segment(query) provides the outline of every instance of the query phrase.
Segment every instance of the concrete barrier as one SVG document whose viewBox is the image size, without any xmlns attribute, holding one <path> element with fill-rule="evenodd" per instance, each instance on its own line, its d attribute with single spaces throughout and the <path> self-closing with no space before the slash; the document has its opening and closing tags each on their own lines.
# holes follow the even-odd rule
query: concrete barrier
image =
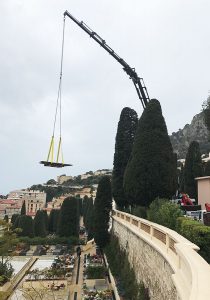
<svg viewBox="0 0 210 300">
<path fill-rule="evenodd" d="M 146 252 L 137 251 L 140 249 L 132 249 L 131 238 L 133 243 L 138 240 L 142 241 L 141 245 L 144 245 L 149 254 L 143 258 L 148 257 L 147 266 L 154 268 L 156 268 L 155 263 L 162 259 L 162 276 L 161 280 L 164 281 L 164 276 L 169 282 L 169 277 L 166 277 L 170 274 L 172 281 L 177 292 L 173 291 L 174 299 L 189 300 L 206 300 L 210 299 L 210 267 L 206 261 L 197 253 L 199 247 L 183 237 L 176 232 L 165 227 L 123 212 L 115 210 L 113 210 L 113 222 L 114 234 L 118 235 L 121 245 L 128 252 L 131 262 L 139 263 L 141 266 L 141 259 L 140 255 Z M 168 299 L 162 296 L 158 297 L 151 294 L 151 299 Z M 156 255 L 157 259 L 152 262 L 151 248 L 153 251 L 153 256 Z M 157 273 L 161 275 L 161 270 L 159 265 L 157 265 Z M 143 280 L 144 284 L 146 283 L 146 287 L 152 288 Z M 139 245 L 140 242 L 136 242 L 134 246 Z M 165 266 L 166 262 L 170 267 Z M 154 263 L 151 267 L 150 263 Z M 153 282 L 151 277 L 151 285 Z M 134 265 L 134 272 L 135 270 L 135 263 Z"/>
</svg>

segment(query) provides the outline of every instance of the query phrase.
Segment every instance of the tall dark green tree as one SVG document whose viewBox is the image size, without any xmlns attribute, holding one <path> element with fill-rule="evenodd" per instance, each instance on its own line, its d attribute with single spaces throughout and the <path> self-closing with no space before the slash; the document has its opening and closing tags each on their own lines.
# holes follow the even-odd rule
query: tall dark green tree
<svg viewBox="0 0 210 300">
<path fill-rule="evenodd" d="M 57 232 L 59 236 L 63 236 L 67 237 L 74 236 L 78 236 L 79 230 L 79 204 L 77 199 L 73 197 L 67 197 L 64 201 L 61 207 L 59 219 L 58 224 Z"/>
<path fill-rule="evenodd" d="M 43 211 L 39 210 L 36 213 L 34 220 L 34 232 L 35 236 L 44 237 L 45 237 L 47 233 L 46 229 L 45 216 Z"/>
<path fill-rule="evenodd" d="M 33 223 L 32 217 L 24 215 L 21 215 L 19 218 L 18 225 L 18 229 L 19 227 L 22 231 L 20 232 L 20 236 L 34 237 L 32 236 L 34 236 L 34 232 Z"/>
<path fill-rule="evenodd" d="M 204 175 L 206 176 L 210 176 L 210 160 L 206 162 L 204 166 Z"/>
<path fill-rule="evenodd" d="M 26 215 L 26 206 L 25 201 L 24 199 L 21 209 L 21 215 Z"/>
<path fill-rule="evenodd" d="M 194 141 L 190 143 L 186 157 L 184 171 L 184 192 L 188 194 L 192 198 L 197 199 L 197 183 L 195 180 L 196 177 L 199 177 L 203 175 L 203 169 L 200 150 L 199 143 L 195 141 Z"/>
<path fill-rule="evenodd" d="M 123 185 L 123 180 L 125 169 L 127 165 L 132 149 L 135 134 L 138 122 L 138 117 L 136 111 L 128 107 L 124 107 L 121 113 L 116 136 L 115 147 L 114 161 L 113 165 L 112 184 L 112 190 L 114 199 L 117 205 L 120 209 L 128 205 L 124 192 Z"/>
<path fill-rule="evenodd" d="M 181 169 L 179 173 L 179 190 L 180 192 L 184 192 L 184 167 L 185 166 L 181 165 Z"/>
<path fill-rule="evenodd" d="M 108 233 L 110 217 L 110 212 L 112 208 L 112 195 L 110 178 L 105 176 L 99 181 L 99 182 L 96 196 L 94 204 L 94 230 L 93 232 L 95 241 L 99 246 L 103 248 L 107 243 L 109 240 L 109 233 Z"/>
<path fill-rule="evenodd" d="M 59 218 L 60 210 L 56 209 L 52 209 L 49 216 L 48 229 L 49 232 L 52 233 L 56 233 L 57 229 L 57 226 Z"/>
<path fill-rule="evenodd" d="M 11 223 L 13 227 L 15 223 L 15 222 L 17 218 L 18 217 L 21 215 L 17 214 L 13 214 L 11 218 Z"/>
<path fill-rule="evenodd" d="M 88 205 L 86 217 L 85 226 L 87 228 L 88 234 L 88 240 L 92 239 L 93 237 L 93 225 L 94 227 L 93 220 L 93 214 L 94 216 L 93 208 L 94 208 L 93 204 L 93 200 L 94 199 L 90 198 L 88 200 Z"/>
<path fill-rule="evenodd" d="M 169 198 L 174 194 L 176 189 L 175 184 L 175 180 L 177 172 L 175 158 L 170 140 L 168 134 L 167 129 L 159 101 L 155 99 L 152 99 L 144 110 L 138 124 L 131 155 L 125 171 L 124 180 L 124 189 L 131 205 L 149 206 L 152 201 L 157 197 L 164 198 Z"/>
</svg>

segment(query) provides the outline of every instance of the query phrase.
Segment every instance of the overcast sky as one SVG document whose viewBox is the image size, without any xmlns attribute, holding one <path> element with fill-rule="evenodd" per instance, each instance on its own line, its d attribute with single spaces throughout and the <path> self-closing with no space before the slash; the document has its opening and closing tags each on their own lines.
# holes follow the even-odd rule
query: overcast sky
<svg viewBox="0 0 210 300">
<path fill-rule="evenodd" d="M 47 168 L 37 163 L 41 160 L 46 160 L 52 131 L 58 84 L 62 34 L 63 13 L 66 9 L 79 20 L 83 20 L 91 28 L 106 40 L 107 44 L 113 48 L 131 67 L 135 67 L 139 76 L 144 78 L 150 97 L 158 99 L 161 103 L 164 117 L 170 134 L 190 122 L 193 116 L 200 112 L 202 103 L 207 97 L 210 87 L 209 77 L 210 63 L 210 29 L 209 22 L 210 0 L 63 0 L 0 0 L 0 75 L 1 79 L 0 90 L 0 135 L 1 167 L 0 193 L 5 194 L 14 189 L 28 187 L 36 183 L 42 183 L 61 174 L 77 175 L 87 171 L 103 168 L 112 168 L 115 138 L 120 113 L 123 107 L 128 106 L 136 110 L 140 117 L 142 108 L 132 83 L 120 65 L 71 20 L 67 17 L 66 24 L 63 75 L 63 84 L 62 113 L 63 149 L 65 162 L 74 164 L 71 168 L 59 169 Z"/>
</svg>

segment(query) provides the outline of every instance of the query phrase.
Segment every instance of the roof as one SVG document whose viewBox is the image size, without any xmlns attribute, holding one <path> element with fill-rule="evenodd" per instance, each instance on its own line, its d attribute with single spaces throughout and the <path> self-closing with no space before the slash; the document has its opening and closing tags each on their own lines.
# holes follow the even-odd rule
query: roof
<svg viewBox="0 0 210 300">
<path fill-rule="evenodd" d="M 196 180 L 201 180 L 210 179 L 210 176 L 202 176 L 204 177 L 198 177 L 194 179 Z"/>
</svg>

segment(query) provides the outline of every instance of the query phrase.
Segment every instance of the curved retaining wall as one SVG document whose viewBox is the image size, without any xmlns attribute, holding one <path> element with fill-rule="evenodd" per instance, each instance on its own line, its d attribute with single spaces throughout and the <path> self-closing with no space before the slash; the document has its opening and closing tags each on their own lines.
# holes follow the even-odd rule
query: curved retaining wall
<svg viewBox="0 0 210 300">
<path fill-rule="evenodd" d="M 113 219 L 112 230 L 113 234 L 117 236 L 119 240 L 120 246 L 126 250 L 128 257 L 130 263 L 134 269 L 138 283 L 143 280 L 145 287 L 149 287 L 149 291 L 151 300 L 206 300 L 210 299 L 210 267 L 206 261 L 197 253 L 199 247 L 189 241 L 174 231 L 162 226 L 120 211 L 113 210 L 112 221 Z"/>
</svg>

